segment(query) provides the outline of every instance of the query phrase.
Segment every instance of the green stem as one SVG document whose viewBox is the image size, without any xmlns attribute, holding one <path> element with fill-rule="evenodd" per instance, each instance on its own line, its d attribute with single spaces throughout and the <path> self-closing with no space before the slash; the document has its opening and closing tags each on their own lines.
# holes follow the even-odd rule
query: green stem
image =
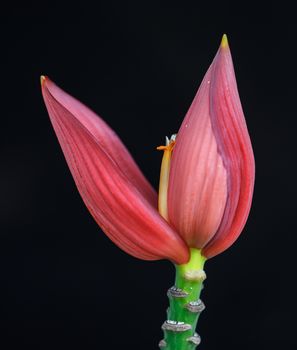
<svg viewBox="0 0 297 350">
<path fill-rule="evenodd" d="M 168 294 L 170 306 L 167 312 L 167 319 L 162 326 L 164 333 L 164 338 L 159 345 L 163 350 L 193 350 L 200 342 L 200 338 L 195 331 L 198 319 L 201 312 L 205 307 L 199 298 L 202 288 L 203 281 L 206 277 L 205 273 L 203 269 L 206 258 L 201 254 L 201 250 L 192 248 L 189 263 L 182 265 L 176 265 L 176 275 L 175 286 L 174 286 L 168 290 Z"/>
</svg>

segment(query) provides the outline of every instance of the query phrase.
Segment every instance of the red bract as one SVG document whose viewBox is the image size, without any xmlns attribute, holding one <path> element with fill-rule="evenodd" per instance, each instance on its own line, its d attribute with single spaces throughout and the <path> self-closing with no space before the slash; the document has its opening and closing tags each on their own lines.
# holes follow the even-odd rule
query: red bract
<svg viewBox="0 0 297 350">
<path fill-rule="evenodd" d="M 181 126 L 177 136 L 172 157 L 168 195 L 168 215 L 170 221 L 190 247 L 203 248 L 202 253 L 207 257 L 215 256 L 229 247 L 237 238 L 241 232 L 246 221 L 250 209 L 254 185 L 255 166 L 252 148 L 238 93 L 231 55 L 226 35 L 224 36 L 218 52 L 206 74 L 190 108 Z"/>
<path fill-rule="evenodd" d="M 166 149 L 162 166 L 163 176 L 159 202 L 163 208 L 160 215 L 157 210 L 157 196 L 114 131 L 99 117 L 78 101 L 64 92 L 46 77 L 42 77 L 42 92 L 53 126 L 78 189 L 87 207 L 98 224 L 114 243 L 129 254 L 145 260 L 169 259 L 178 264 L 186 263 L 189 258 L 189 247 L 201 249 L 205 257 L 211 257 L 225 250 L 236 240 L 246 221 L 251 203 L 254 180 L 254 161 L 252 149 L 238 94 L 231 56 L 226 37 L 224 36 L 221 46 L 203 81 L 178 133 L 175 144 Z"/>
<path fill-rule="evenodd" d="M 104 121 L 79 102 L 64 92 L 46 77 L 42 77 L 42 92 L 50 118 L 69 167 L 82 198 L 97 223 L 115 244 L 128 253 L 136 257 L 147 260 L 153 260 L 166 258 L 178 263 L 184 263 L 188 260 L 189 254 L 187 246 L 180 237 L 159 214 L 156 208 L 156 194 L 142 174 L 127 150 L 114 132 L 108 127 Z"/>
</svg>

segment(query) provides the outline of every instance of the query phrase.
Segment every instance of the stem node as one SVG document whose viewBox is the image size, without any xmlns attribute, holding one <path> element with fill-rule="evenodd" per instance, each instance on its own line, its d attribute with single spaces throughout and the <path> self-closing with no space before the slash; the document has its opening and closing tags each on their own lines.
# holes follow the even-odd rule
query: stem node
<svg viewBox="0 0 297 350">
<path fill-rule="evenodd" d="M 164 339 L 162 339 L 159 343 L 159 347 L 162 348 L 166 347 L 167 345 Z"/>
<path fill-rule="evenodd" d="M 166 331 L 179 332 L 184 332 L 189 330 L 193 327 L 191 325 L 183 322 L 175 321 L 171 320 L 167 320 L 163 323 L 162 328 L 162 329 Z"/>
<path fill-rule="evenodd" d="M 204 270 L 202 269 L 198 269 L 200 270 L 189 270 L 184 273 L 185 280 L 186 279 L 190 281 L 192 281 L 203 282 L 206 278 L 206 274 Z"/>
<path fill-rule="evenodd" d="M 168 297 L 179 298 L 184 298 L 188 296 L 188 293 L 185 291 L 181 289 L 174 286 L 172 287 L 168 290 L 167 296 L 168 294 Z"/>
<path fill-rule="evenodd" d="M 191 301 L 184 306 L 191 312 L 194 313 L 200 313 L 205 309 L 205 305 L 200 298 L 196 301 Z"/>
<path fill-rule="evenodd" d="M 195 332 L 194 336 L 187 338 L 187 341 L 195 345 L 196 346 L 200 344 L 201 342 L 201 337 Z"/>
</svg>

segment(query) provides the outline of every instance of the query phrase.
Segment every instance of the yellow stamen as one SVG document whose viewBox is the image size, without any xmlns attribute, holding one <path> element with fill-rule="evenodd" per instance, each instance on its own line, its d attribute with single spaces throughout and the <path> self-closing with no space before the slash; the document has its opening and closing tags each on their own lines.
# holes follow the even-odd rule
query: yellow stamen
<svg viewBox="0 0 297 350">
<path fill-rule="evenodd" d="M 161 165 L 158 200 L 158 208 L 159 212 L 164 219 L 168 220 L 167 196 L 170 168 L 171 157 L 175 142 L 175 135 L 171 135 L 170 141 L 166 136 L 166 145 L 157 147 L 158 150 L 163 150 L 164 152 Z"/>
</svg>

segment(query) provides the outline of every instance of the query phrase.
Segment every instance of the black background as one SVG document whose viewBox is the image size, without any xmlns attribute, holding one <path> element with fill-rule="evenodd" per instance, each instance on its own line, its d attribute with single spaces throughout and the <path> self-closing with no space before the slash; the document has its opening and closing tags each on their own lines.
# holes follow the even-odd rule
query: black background
<svg viewBox="0 0 297 350">
<path fill-rule="evenodd" d="M 1 8 L 1 138 L 0 203 L 1 207 L 0 262 L 1 283 L 0 292 L 1 349 L 74 349 L 101 349 L 106 348 L 155 349 L 162 336 L 160 327 L 165 318 L 167 303 L 166 290 L 173 284 L 174 270 L 168 261 L 146 262 L 135 259 L 122 252 L 107 239 L 90 216 L 78 194 L 49 121 L 40 93 L 39 76 L 45 73 L 64 89 L 88 105 L 105 119 L 121 137 L 150 181 L 157 187 L 161 155 L 154 148 L 164 142 L 164 137 L 177 131 L 203 76 L 215 54 L 223 33 L 227 32 L 232 52 L 240 94 L 253 144 L 257 168 L 255 194 L 250 217 L 242 235 L 232 248 L 207 263 L 207 279 L 203 299 L 207 307 L 199 321 L 198 331 L 202 338 L 201 349 L 297 349 L 296 322 L 296 161 L 296 20 L 293 9 L 287 3 L 255 2 L 144 2 L 111 1 L 106 3 L 82 1 L 78 3 L 14 2 Z"/>
</svg>

